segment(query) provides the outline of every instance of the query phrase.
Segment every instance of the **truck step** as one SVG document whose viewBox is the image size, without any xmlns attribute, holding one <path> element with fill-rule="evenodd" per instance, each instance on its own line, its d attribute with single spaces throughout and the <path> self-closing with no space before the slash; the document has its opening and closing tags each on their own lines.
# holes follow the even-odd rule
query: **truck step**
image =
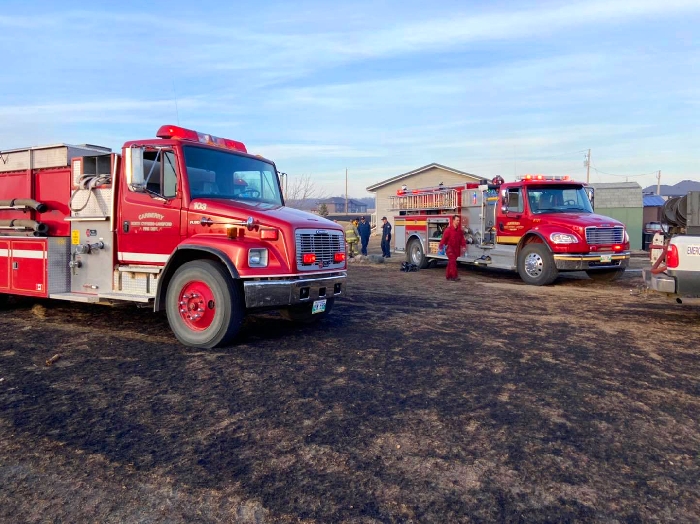
<svg viewBox="0 0 700 524">
<path fill-rule="evenodd" d="M 79 293 L 64 292 L 66 293 L 59 293 L 49 294 L 49 298 L 54 299 L 70 301 L 75 302 L 94 303 L 99 302 L 100 298 L 96 295 L 92 295 Z"/>
<path fill-rule="evenodd" d="M 129 294 L 123 293 L 101 293 L 98 295 L 100 300 L 119 300 L 123 301 L 134 302 L 147 303 L 151 301 L 155 297 L 150 297 L 142 295 Z"/>
</svg>

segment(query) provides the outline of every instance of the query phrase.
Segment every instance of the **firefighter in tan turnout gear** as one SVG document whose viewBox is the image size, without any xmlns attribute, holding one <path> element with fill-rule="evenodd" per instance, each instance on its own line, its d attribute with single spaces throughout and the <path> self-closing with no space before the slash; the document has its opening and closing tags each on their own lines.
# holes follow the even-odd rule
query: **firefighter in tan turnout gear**
<svg viewBox="0 0 700 524">
<path fill-rule="evenodd" d="M 356 220 L 349 222 L 345 229 L 345 235 L 346 241 L 348 245 L 348 257 L 353 258 L 358 253 L 356 247 L 359 241 L 359 235 L 356 223 Z"/>
</svg>

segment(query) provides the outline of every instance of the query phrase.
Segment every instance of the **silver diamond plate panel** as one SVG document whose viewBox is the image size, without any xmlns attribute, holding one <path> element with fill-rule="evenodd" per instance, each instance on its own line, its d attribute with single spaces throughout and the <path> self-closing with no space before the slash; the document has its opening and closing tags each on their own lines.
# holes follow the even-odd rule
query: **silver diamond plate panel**
<svg viewBox="0 0 700 524">
<path fill-rule="evenodd" d="M 77 160 L 72 163 L 72 182 L 73 186 L 78 187 L 82 176 L 82 160 Z"/>
<path fill-rule="evenodd" d="M 47 269 L 48 277 L 48 294 L 69 292 L 71 287 L 70 278 L 70 269 L 68 265 L 70 260 L 70 237 L 52 237 L 48 239 Z"/>
<path fill-rule="evenodd" d="M 122 267 L 122 271 L 114 270 L 113 281 L 113 291 L 133 295 L 137 295 L 154 297 L 157 287 L 157 275 L 150 273 L 144 273 L 124 271 Z"/>
<path fill-rule="evenodd" d="M 85 190 L 77 190 L 78 193 L 73 200 L 72 204 L 72 208 L 77 209 L 81 208 L 86 202 L 90 193 L 92 193 L 85 208 L 79 211 L 72 211 L 70 216 L 77 217 L 106 217 L 110 216 L 110 212 L 112 195 L 112 188 L 96 188 L 91 191 Z"/>
</svg>

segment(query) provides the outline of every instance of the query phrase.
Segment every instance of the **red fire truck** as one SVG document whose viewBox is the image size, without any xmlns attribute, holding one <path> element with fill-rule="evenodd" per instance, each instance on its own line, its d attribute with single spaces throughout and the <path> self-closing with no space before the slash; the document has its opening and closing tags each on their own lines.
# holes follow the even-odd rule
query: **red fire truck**
<svg viewBox="0 0 700 524">
<path fill-rule="evenodd" d="M 336 298 L 344 294 L 347 271 L 344 232 L 337 224 L 317 216 L 285 207 L 275 163 L 248 153 L 244 144 L 167 124 L 159 129 L 155 138 L 125 142 L 120 155 L 104 147 L 58 145 L 18 149 L 0 152 L 0 300 L 16 295 L 105 304 L 125 302 L 148 304 L 156 311 L 165 310 L 174 335 L 185 345 L 208 348 L 229 344 L 238 332 L 246 311 L 279 308 L 288 319 L 309 322 L 329 314 Z"/>
<path fill-rule="evenodd" d="M 399 214 L 394 219 L 395 252 L 405 252 L 407 261 L 425 269 L 432 261 L 448 258 L 438 250 L 443 231 L 449 224 L 451 215 L 460 215 L 468 250 L 457 260 L 464 263 L 518 271 L 525 283 L 536 285 L 552 284 L 560 271 L 586 271 L 591 278 L 598 280 L 613 280 L 623 273 L 629 262 L 629 238 L 622 222 L 593 213 L 593 191 L 584 184 L 570 180 L 568 176 L 526 175 L 511 183 L 505 183 L 502 178 L 450 187 L 442 186 L 410 190 L 404 187 L 391 197 L 392 208 Z"/>
</svg>

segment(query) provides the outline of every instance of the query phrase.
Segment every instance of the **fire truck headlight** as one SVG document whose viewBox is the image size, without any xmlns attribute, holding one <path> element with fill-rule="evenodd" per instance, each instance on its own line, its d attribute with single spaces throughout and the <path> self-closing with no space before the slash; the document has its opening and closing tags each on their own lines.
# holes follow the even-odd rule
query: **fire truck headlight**
<svg viewBox="0 0 700 524">
<path fill-rule="evenodd" d="M 574 235 L 565 233 L 552 233 L 550 236 L 550 240 L 555 244 L 571 244 L 578 243 L 578 239 Z"/>
<path fill-rule="evenodd" d="M 264 248 L 255 248 L 249 250 L 248 255 L 248 263 L 249 267 L 267 267 L 268 263 L 268 250 Z"/>
</svg>

